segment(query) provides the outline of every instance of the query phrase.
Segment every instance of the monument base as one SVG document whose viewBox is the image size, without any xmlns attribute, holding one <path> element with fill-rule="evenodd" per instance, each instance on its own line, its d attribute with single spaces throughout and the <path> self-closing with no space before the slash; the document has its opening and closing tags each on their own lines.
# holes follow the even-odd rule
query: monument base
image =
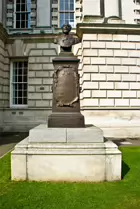
<svg viewBox="0 0 140 209">
<path fill-rule="evenodd" d="M 94 127 L 82 128 L 78 129 L 72 128 L 47 128 L 46 125 L 40 125 L 30 131 L 29 137 L 17 144 L 14 150 L 11 154 L 11 176 L 12 180 L 47 181 L 51 181 L 86 182 L 116 181 L 121 179 L 121 165 L 122 155 L 118 148 L 114 143 L 110 141 L 104 142 L 103 137 L 102 131 L 98 128 Z"/>
<path fill-rule="evenodd" d="M 68 128 L 66 127 L 73 128 L 78 128 L 85 127 L 84 116 L 80 113 L 71 113 L 73 112 L 68 113 L 64 113 L 58 112 L 60 113 L 52 113 L 48 118 L 48 127 L 59 127 L 63 128 L 61 127 Z"/>
</svg>

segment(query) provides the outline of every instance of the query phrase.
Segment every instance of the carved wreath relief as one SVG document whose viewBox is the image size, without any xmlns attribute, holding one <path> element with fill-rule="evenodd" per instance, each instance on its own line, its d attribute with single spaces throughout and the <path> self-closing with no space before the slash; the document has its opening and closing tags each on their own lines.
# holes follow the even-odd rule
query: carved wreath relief
<svg viewBox="0 0 140 209">
<path fill-rule="evenodd" d="M 67 106 L 74 107 L 74 103 L 76 103 L 79 99 L 79 75 L 75 66 L 71 65 L 63 65 L 56 67 L 54 74 L 54 94 L 57 104 L 58 107 Z"/>
</svg>

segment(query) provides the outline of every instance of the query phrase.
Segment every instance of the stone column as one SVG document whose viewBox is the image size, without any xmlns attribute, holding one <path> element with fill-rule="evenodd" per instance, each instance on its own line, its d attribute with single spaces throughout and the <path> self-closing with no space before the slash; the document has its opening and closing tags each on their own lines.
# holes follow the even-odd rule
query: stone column
<svg viewBox="0 0 140 209">
<path fill-rule="evenodd" d="M 37 3 L 37 26 L 43 27 L 44 26 L 51 26 L 51 0 L 38 0 Z"/>
<path fill-rule="evenodd" d="M 105 17 L 115 16 L 119 17 L 120 15 L 120 9 L 122 8 L 119 8 L 119 1 L 121 0 L 104 0 L 105 13 Z"/>
</svg>

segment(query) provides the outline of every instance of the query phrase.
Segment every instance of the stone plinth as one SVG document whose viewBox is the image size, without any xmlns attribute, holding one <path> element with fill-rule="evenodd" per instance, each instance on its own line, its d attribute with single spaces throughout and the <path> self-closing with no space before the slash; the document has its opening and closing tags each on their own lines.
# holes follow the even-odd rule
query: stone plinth
<svg viewBox="0 0 140 209">
<path fill-rule="evenodd" d="M 78 69 L 79 59 L 73 56 L 74 55 L 70 52 L 71 53 L 61 53 L 59 57 L 54 59 L 53 62 L 55 70 L 54 69 L 53 80 L 53 88 L 52 86 L 53 94 L 53 98 L 52 113 L 48 118 L 48 127 L 63 127 L 67 128 L 71 127 L 75 128 L 76 127 L 83 127 L 85 126 L 84 117 L 80 112 L 80 99 L 79 92 L 80 94 L 79 78 Z"/>
<path fill-rule="evenodd" d="M 99 128 L 95 127 L 80 128 L 76 129 L 72 128 L 49 128 L 45 125 L 41 125 L 31 130 L 28 137 L 18 144 L 16 146 L 14 150 L 11 155 L 11 167 L 12 172 L 11 176 L 12 180 L 47 181 L 62 181 L 77 182 L 81 181 L 86 182 L 112 181 L 121 180 L 121 163 L 122 157 L 121 153 L 118 148 L 114 143 L 110 141 L 104 142 L 102 132 Z"/>
</svg>

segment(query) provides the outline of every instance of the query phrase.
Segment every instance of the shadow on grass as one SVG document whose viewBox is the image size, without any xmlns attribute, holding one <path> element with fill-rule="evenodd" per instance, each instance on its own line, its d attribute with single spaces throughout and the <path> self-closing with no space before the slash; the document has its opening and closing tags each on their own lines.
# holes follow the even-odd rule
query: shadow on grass
<svg viewBox="0 0 140 209">
<path fill-rule="evenodd" d="M 123 161 L 122 162 L 122 178 L 123 180 L 125 176 L 126 176 L 130 169 L 128 165 Z"/>
</svg>

